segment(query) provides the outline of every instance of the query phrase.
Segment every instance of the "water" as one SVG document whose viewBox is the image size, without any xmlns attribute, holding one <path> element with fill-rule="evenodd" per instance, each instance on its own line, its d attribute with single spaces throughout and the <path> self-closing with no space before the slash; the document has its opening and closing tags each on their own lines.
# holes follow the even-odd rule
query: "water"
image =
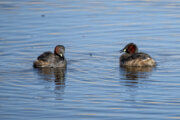
<svg viewBox="0 0 180 120">
<path fill-rule="evenodd" d="M 127 119 L 140 120 L 155 119 L 159 120 L 174 119 L 180 119 L 180 81 L 179 83 L 180 71 L 180 19 L 180 2 L 177 0 L 116 0 L 112 1 L 104 0 L 44 0 L 15 0 L 1 0 L 0 3 L 0 96 L 0 117 L 2 120 L 15 119 L 20 120 L 45 119 L 79 120 L 83 119 L 92 120 L 123 120 Z M 140 51 L 147 52 L 156 60 L 158 64 L 155 68 L 146 70 L 132 70 L 120 68 L 118 60 L 120 55 L 119 50 L 123 48 L 128 42 L 133 42 L 137 44 Z M 57 44 L 63 44 L 66 48 L 66 57 L 68 65 L 66 70 L 52 69 L 47 69 L 39 70 L 32 67 L 33 62 L 43 51 L 52 51 Z"/>
</svg>

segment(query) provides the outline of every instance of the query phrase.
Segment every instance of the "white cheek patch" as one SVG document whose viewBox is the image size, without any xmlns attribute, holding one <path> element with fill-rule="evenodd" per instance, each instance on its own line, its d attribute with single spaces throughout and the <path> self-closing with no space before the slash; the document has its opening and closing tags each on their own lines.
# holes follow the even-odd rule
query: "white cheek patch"
<svg viewBox="0 0 180 120">
<path fill-rule="evenodd" d="M 60 57 L 63 57 L 63 54 L 60 54 Z"/>
</svg>

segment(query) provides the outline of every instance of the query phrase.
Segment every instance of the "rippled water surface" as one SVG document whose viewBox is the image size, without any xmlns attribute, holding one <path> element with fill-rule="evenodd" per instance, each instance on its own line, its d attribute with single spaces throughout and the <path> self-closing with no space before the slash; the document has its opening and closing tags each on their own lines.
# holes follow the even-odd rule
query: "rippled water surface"
<svg viewBox="0 0 180 120">
<path fill-rule="evenodd" d="M 0 3 L 0 97 L 0 119 L 4 120 L 9 119 L 25 120 L 26 119 L 74 120 L 125 120 L 129 119 L 138 120 L 156 119 L 160 120 L 173 119 L 180 119 L 180 2 L 177 0 L 112 0 L 48 0 L 1 0 Z M 141 70 L 125 69 L 119 67 L 119 50 L 123 48 L 128 42 L 133 42 L 137 44 L 140 51 L 147 52 L 156 60 L 158 65 L 152 69 Z M 63 44 L 66 48 L 66 57 L 68 64 L 66 70 L 58 69 L 34 69 L 32 66 L 33 61 L 44 51 L 52 51 L 57 44 Z"/>
</svg>

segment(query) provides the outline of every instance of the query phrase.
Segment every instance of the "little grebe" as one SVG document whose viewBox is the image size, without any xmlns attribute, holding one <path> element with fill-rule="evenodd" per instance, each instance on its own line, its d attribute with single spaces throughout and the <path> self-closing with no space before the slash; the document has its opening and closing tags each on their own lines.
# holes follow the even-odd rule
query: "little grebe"
<svg viewBox="0 0 180 120">
<path fill-rule="evenodd" d="M 51 51 L 45 52 L 39 56 L 35 62 L 34 62 L 33 66 L 36 68 L 40 68 L 49 67 L 53 68 L 62 67 L 66 67 L 67 62 L 66 61 L 64 54 L 65 50 L 65 47 L 62 45 L 57 45 L 54 50 L 54 53 L 50 52 Z"/>
<path fill-rule="evenodd" d="M 120 65 L 123 66 L 137 66 L 141 67 L 148 66 L 155 66 L 156 64 L 155 60 L 152 59 L 150 55 L 146 54 L 147 53 L 138 52 L 138 50 L 137 46 L 133 43 L 130 43 L 126 45 L 121 51 L 122 52 L 126 52 L 120 56 Z"/>
</svg>

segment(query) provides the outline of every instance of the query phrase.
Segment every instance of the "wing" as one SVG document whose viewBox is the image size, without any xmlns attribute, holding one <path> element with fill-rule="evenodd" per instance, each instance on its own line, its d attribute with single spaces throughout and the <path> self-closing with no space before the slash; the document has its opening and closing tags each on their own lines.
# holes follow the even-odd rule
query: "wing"
<svg viewBox="0 0 180 120">
<path fill-rule="evenodd" d="M 132 55 L 131 59 L 143 59 L 143 60 L 151 58 L 150 55 L 149 55 L 145 53 L 137 53 L 133 55 Z"/>
<path fill-rule="evenodd" d="M 52 52 L 48 51 L 49 52 L 45 52 L 38 57 L 37 59 L 43 61 L 48 61 L 52 58 L 54 54 Z"/>
</svg>

